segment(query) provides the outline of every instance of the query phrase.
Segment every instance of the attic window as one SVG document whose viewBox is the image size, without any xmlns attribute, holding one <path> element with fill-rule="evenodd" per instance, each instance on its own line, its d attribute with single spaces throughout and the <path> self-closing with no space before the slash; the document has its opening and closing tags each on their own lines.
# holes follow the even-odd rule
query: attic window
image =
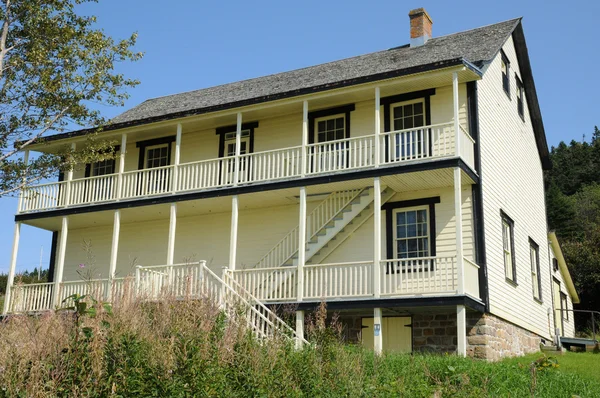
<svg viewBox="0 0 600 398">
<path fill-rule="evenodd" d="M 505 53 L 501 49 L 501 60 L 502 78 L 502 82 L 503 88 L 506 94 L 509 98 L 510 100 L 510 84 L 509 79 L 510 63 Z"/>
<path fill-rule="evenodd" d="M 523 84 L 519 78 L 519 77 L 515 75 L 516 80 L 517 94 L 517 106 L 519 115 L 524 121 L 524 91 Z"/>
<path fill-rule="evenodd" d="M 555 258 L 553 258 L 552 262 L 553 266 L 553 270 L 554 272 L 558 271 L 559 267 L 558 260 Z"/>
</svg>

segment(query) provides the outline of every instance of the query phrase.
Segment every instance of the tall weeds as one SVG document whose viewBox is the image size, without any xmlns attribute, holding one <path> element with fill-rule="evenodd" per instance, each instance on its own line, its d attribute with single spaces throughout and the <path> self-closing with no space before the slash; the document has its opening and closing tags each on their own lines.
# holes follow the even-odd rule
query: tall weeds
<svg viewBox="0 0 600 398">
<path fill-rule="evenodd" d="M 123 299 L 112 308 L 87 299 L 86 311 L 48 313 L 38 316 L 11 316 L 0 323 L 0 397 L 295 397 L 448 396 L 530 396 L 547 396 L 540 392 L 549 391 L 566 397 L 575 392 L 583 396 L 599 396 L 600 387 L 572 376 L 563 375 L 558 371 L 538 372 L 533 387 L 529 369 L 503 363 L 490 364 L 448 356 L 387 355 L 379 358 L 359 346 L 346 346 L 341 341 L 341 324 L 328 319 L 324 305 L 307 317 L 307 337 L 313 344 L 301 350 L 295 350 L 292 343 L 282 338 L 259 342 L 248 329 L 241 318 L 228 318 L 209 300 L 178 300 L 166 298 L 160 302 Z"/>
</svg>

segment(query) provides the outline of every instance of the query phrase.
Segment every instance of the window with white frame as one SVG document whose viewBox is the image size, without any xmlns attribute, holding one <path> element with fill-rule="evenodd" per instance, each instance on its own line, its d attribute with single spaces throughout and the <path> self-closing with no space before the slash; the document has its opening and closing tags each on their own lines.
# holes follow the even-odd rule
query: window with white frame
<svg viewBox="0 0 600 398">
<path fill-rule="evenodd" d="M 398 259 L 405 259 L 425 257 L 429 257 L 430 253 L 430 234 L 428 207 L 419 207 L 404 209 L 395 209 L 393 213 L 394 227 L 394 257 Z"/>
<path fill-rule="evenodd" d="M 530 252 L 531 274 L 533 290 L 533 297 L 541 302 L 541 277 L 540 273 L 539 250 L 539 246 L 530 238 Z"/>
<path fill-rule="evenodd" d="M 100 176 L 113 174 L 115 171 L 115 159 L 108 159 L 92 163 L 91 170 L 91 176 Z"/>
<path fill-rule="evenodd" d="M 418 157 L 425 152 L 425 145 L 428 145 L 425 129 L 420 128 L 424 126 L 426 121 L 424 98 L 391 105 L 391 110 L 390 114 L 391 120 L 391 124 L 393 131 L 400 131 L 392 138 L 394 139 L 395 155 L 397 160 Z"/>
<path fill-rule="evenodd" d="M 343 113 L 338 115 L 328 116 L 315 119 L 315 127 L 317 142 L 319 143 L 337 140 L 341 140 L 346 138 L 346 117 Z"/>
<path fill-rule="evenodd" d="M 506 214 L 502 213 L 502 234 L 503 252 L 505 272 L 506 279 L 511 282 L 516 283 L 516 269 L 514 247 L 514 223 Z"/>
<path fill-rule="evenodd" d="M 154 168 L 166 166 L 169 164 L 169 144 L 165 143 L 167 144 L 162 144 L 150 146 L 147 146 L 145 156 L 146 161 L 145 168 Z"/>
<path fill-rule="evenodd" d="M 562 319 L 567 321 L 569 320 L 568 301 L 566 293 L 560 292 L 562 315 Z"/>
</svg>

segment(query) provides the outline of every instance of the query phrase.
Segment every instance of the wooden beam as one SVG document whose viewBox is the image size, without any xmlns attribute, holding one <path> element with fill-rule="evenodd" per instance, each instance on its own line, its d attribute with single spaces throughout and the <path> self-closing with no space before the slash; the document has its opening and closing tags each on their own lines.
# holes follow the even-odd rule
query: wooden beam
<svg viewBox="0 0 600 398">
<path fill-rule="evenodd" d="M 457 308 L 457 355 L 462 357 L 466 357 L 466 348 L 467 344 L 466 337 L 466 309 L 464 305 L 458 305 Z"/>
<path fill-rule="evenodd" d="M 464 265 L 463 242 L 463 233 L 462 210 L 462 194 L 461 171 L 460 167 L 454 167 L 454 198 L 455 210 L 455 241 L 457 258 L 456 256 L 457 274 L 457 290 L 458 294 L 464 294 L 465 290 L 464 283 Z"/>
<path fill-rule="evenodd" d="M 60 235 L 59 239 L 58 256 L 55 273 L 54 284 L 54 293 L 52 306 L 53 308 L 61 304 L 59 301 L 60 286 L 62 282 L 63 278 L 65 258 L 69 224 L 69 218 L 66 216 L 62 218 L 62 223 Z"/>
<path fill-rule="evenodd" d="M 375 153 L 374 166 L 379 167 L 381 159 L 381 149 L 380 151 L 381 145 L 380 138 L 381 122 L 380 115 L 381 101 L 380 88 L 378 85 L 375 89 L 375 123 L 374 127 L 375 127 L 374 147 Z"/>
<path fill-rule="evenodd" d="M 379 298 L 380 296 L 381 283 L 380 278 L 381 256 L 381 186 L 380 177 L 375 177 L 374 180 L 373 192 L 374 202 L 373 206 L 374 210 L 374 214 L 373 247 L 373 284 L 374 298 Z"/>
<path fill-rule="evenodd" d="M 378 308 L 374 308 L 373 332 L 374 334 L 374 351 L 376 355 L 381 355 L 383 347 L 382 348 L 383 343 L 382 328 L 382 311 L 380 307 L 376 307 Z"/>
</svg>

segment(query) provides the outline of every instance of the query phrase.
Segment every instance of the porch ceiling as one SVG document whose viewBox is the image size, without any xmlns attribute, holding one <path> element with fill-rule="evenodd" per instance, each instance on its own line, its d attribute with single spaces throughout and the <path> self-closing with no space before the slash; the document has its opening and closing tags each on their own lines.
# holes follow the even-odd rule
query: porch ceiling
<svg viewBox="0 0 600 398">
<path fill-rule="evenodd" d="M 439 169 L 383 176 L 381 180 L 383 185 L 388 187 L 399 193 L 432 189 L 443 187 L 451 187 L 453 183 L 453 168 Z M 242 211 L 260 208 L 298 204 L 299 187 L 274 190 L 266 190 L 261 192 L 239 195 L 239 209 Z M 231 212 L 231 203 L 230 196 L 218 197 L 184 201 L 178 202 L 177 211 L 178 218 L 203 214 L 226 213 Z M 154 204 L 136 207 L 127 207 L 127 201 L 122 201 L 121 223 L 136 223 L 153 220 L 169 218 L 170 210 L 170 204 Z M 308 186 L 307 188 L 308 200 L 322 200 L 326 194 L 336 191 L 348 190 L 373 186 L 373 178 L 358 179 Z M 113 225 L 114 211 L 108 211 L 86 212 L 69 216 L 69 229 L 75 229 L 97 226 Z M 48 230 L 56 231 L 61 229 L 61 217 L 50 217 L 25 221 L 25 224 Z M 475 182 L 462 170 L 462 185 L 469 185 Z"/>
</svg>

